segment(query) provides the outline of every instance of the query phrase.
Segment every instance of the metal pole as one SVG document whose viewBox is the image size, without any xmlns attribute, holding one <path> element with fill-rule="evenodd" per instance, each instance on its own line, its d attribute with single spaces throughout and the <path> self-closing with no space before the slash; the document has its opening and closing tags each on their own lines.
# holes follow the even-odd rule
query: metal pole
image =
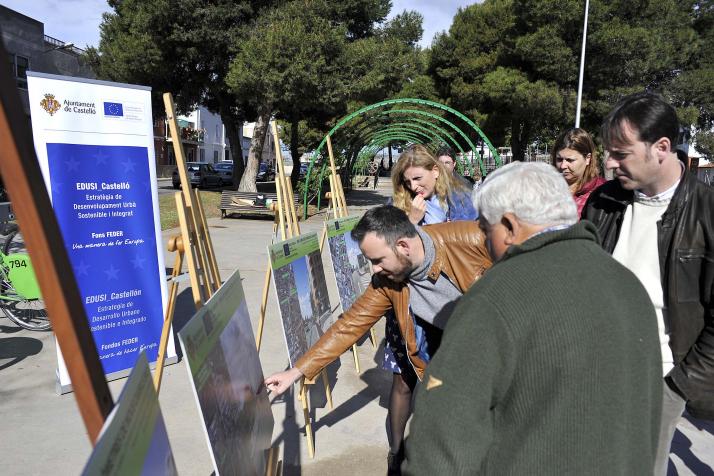
<svg viewBox="0 0 714 476">
<path fill-rule="evenodd" d="M 586 0 L 585 9 L 583 33 L 581 55 L 578 90 L 576 112 L 575 127 L 580 128 L 580 117 L 582 97 L 582 91 L 584 71 L 585 54 L 586 46 L 587 28 L 588 22 L 589 0 Z"/>
</svg>

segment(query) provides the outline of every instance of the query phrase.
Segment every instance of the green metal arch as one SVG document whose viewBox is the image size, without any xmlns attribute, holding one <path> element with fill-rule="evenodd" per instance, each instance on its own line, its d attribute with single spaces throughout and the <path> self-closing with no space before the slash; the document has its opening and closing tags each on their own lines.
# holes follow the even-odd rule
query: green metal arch
<svg viewBox="0 0 714 476">
<path fill-rule="evenodd" d="M 411 138 L 417 138 L 419 143 L 424 144 L 431 149 L 435 150 L 442 141 L 440 137 L 430 131 L 403 125 L 391 125 L 367 133 L 363 138 L 364 143 L 368 144 L 371 139 L 377 135 L 389 132 L 403 132 L 411 134 Z"/>
<path fill-rule="evenodd" d="M 308 181 L 316 159 L 319 155 L 327 140 L 327 137 L 331 136 L 341 127 L 356 117 L 372 110 L 391 105 L 398 104 L 411 103 L 436 108 L 447 112 L 456 116 L 476 131 L 488 148 L 494 158 L 497 167 L 501 165 L 501 161 L 497 151 L 490 141 L 480 128 L 472 121 L 467 117 L 458 111 L 443 104 L 428 100 L 409 98 L 400 98 L 383 101 L 366 106 L 342 118 L 327 134 L 313 154 L 309 164 L 305 180 Z M 304 216 L 307 217 L 307 203 L 308 187 L 305 187 L 304 198 Z M 476 148 L 474 146 L 472 153 L 477 156 Z M 483 173 L 483 165 L 479 158 L 479 160 Z M 321 181 L 323 175 L 321 172 Z"/>
<path fill-rule="evenodd" d="M 408 124 L 416 125 L 417 124 L 427 126 L 434 129 L 439 132 L 440 136 L 444 143 L 448 143 L 450 147 L 453 145 L 457 150 L 458 149 L 463 155 L 464 151 L 460 144 L 453 137 L 447 130 L 437 125 L 425 120 L 416 118 L 408 118 Z M 402 124 L 405 122 L 400 122 L 398 123 L 391 123 L 387 125 L 393 125 Z M 371 126 L 368 122 L 366 126 Z"/>
<path fill-rule="evenodd" d="M 373 117 L 377 118 L 381 116 L 392 114 L 406 114 L 411 115 L 413 114 L 425 116 L 438 121 L 442 122 L 451 128 L 460 135 L 472 150 L 477 150 L 476 146 L 464 132 L 456 125 L 444 117 L 425 111 L 417 109 L 389 109 L 381 112 Z M 458 171 L 462 172 L 461 167 L 463 167 L 463 159 L 459 160 L 457 157 L 460 166 Z M 481 170 L 483 174 L 484 168 L 479 157 L 480 170 Z M 460 144 L 456 146 L 463 155 L 464 152 L 462 147 L 461 149 Z M 439 126 L 431 122 L 432 127 L 438 128 Z M 473 171 L 472 165 L 469 162 L 469 166 L 472 173 Z M 412 120 L 416 120 L 414 117 Z"/>
<path fill-rule="evenodd" d="M 408 125 L 419 129 L 421 125 L 428 126 L 437 130 L 439 138 L 441 142 L 450 146 L 453 146 L 463 154 L 464 152 L 459 142 L 455 140 L 448 131 L 435 124 L 428 121 L 416 118 L 405 118 L 410 122 L 406 122 L 383 124 L 375 124 L 367 122 L 360 125 L 361 129 L 357 137 L 350 138 L 350 142 L 353 143 L 356 141 L 364 141 L 367 135 L 374 132 L 370 129 L 379 127 L 382 128 L 397 125 Z M 354 170 L 358 164 L 356 162 L 352 169 Z M 472 167 L 470 172 L 473 172 Z"/>
<path fill-rule="evenodd" d="M 385 142 L 389 143 L 403 141 L 407 143 L 421 143 L 423 142 L 422 138 L 411 134 L 407 132 L 385 132 L 384 136 L 373 138 L 372 142 L 376 144 Z M 319 181 L 321 189 L 325 173 L 328 169 L 327 162 L 323 162 L 320 172 Z M 317 199 L 317 207 L 319 211 L 321 204 L 321 194 L 318 192 Z"/>
<path fill-rule="evenodd" d="M 423 138 L 404 131 L 391 131 L 376 135 L 370 139 L 369 145 L 385 144 L 384 143 L 385 140 L 395 140 L 395 136 L 401 139 L 408 139 L 412 144 L 423 143 Z"/>
<path fill-rule="evenodd" d="M 409 135 L 408 133 L 393 132 L 375 137 L 370 141 L 370 145 L 377 147 L 384 147 L 384 144 L 390 142 L 396 142 L 400 140 L 404 140 L 408 144 L 419 144 L 422 142 L 421 138 Z"/>
<path fill-rule="evenodd" d="M 443 136 L 438 133 L 434 132 L 430 129 L 418 124 L 416 124 L 409 122 L 398 122 L 394 123 L 391 123 L 385 126 L 382 126 L 378 129 L 374 131 L 370 131 L 365 134 L 364 138 L 368 137 L 376 132 L 386 130 L 390 130 L 393 128 L 400 128 L 402 127 L 410 129 L 413 131 L 418 131 L 423 132 L 432 138 L 432 141 L 441 144 L 446 144 L 447 140 Z"/>
<path fill-rule="evenodd" d="M 377 141 L 364 146 L 358 154 L 358 157 L 352 167 L 353 173 L 356 173 L 358 169 L 364 167 L 367 163 L 372 161 L 376 153 L 385 147 L 385 142 Z M 398 139 L 385 139 L 394 143 L 401 142 L 403 141 L 408 143 L 412 142 L 402 137 Z"/>
<path fill-rule="evenodd" d="M 438 115 L 429 112 L 416 109 L 394 109 L 385 111 L 379 114 L 403 113 L 402 112 L 406 113 L 422 115 L 435 119 L 445 123 L 460 135 L 473 151 L 477 149 L 476 145 L 469 138 L 461 129 L 450 121 Z M 478 160 L 480 172 L 485 175 L 485 168 L 479 156 Z M 463 172 L 462 168 L 465 161 L 463 159 L 459 160 L 460 164 L 459 173 Z M 469 167 L 472 174 L 473 174 L 473 165 L 469 162 Z M 464 153 L 463 148 L 459 147 L 460 152 Z"/>
<path fill-rule="evenodd" d="M 500 158 L 496 150 L 489 140 L 477 125 L 467 117 L 458 111 L 446 105 L 436 102 L 427 100 L 411 98 L 397 98 L 383 101 L 366 106 L 344 117 L 329 131 L 327 135 L 331 136 L 341 127 L 354 118 L 365 113 L 375 109 L 394 104 L 412 103 L 432 107 L 443 110 L 456 116 L 474 129 L 479 135 L 491 151 L 498 165 L 500 165 Z M 314 155 L 317 155 L 327 141 L 325 137 L 316 150 Z"/>
<path fill-rule="evenodd" d="M 402 125 L 394 125 L 372 132 L 374 133 L 368 135 L 365 139 L 373 137 L 381 132 L 406 132 L 415 135 L 423 137 L 427 139 L 427 147 L 431 144 L 437 144 L 437 147 L 433 147 L 434 150 L 443 142 L 439 136 L 427 130 L 426 131 L 415 128 L 409 127 Z"/>
<path fill-rule="evenodd" d="M 382 116 L 396 113 L 403 114 L 412 114 L 423 115 L 443 122 L 456 131 L 465 141 L 474 152 L 478 148 L 463 131 L 450 121 L 438 115 L 429 112 L 416 109 L 391 109 L 380 112 L 369 119 L 376 119 Z M 471 161 L 467 162 L 462 159 L 457 158 L 458 172 L 463 173 L 464 164 L 468 164 L 468 168 L 472 175 L 474 171 Z M 481 173 L 485 175 L 485 167 L 480 157 L 474 154 L 478 162 Z M 445 132 L 438 125 L 424 121 L 426 123 L 450 137 L 452 136 Z M 464 150 L 456 141 L 452 139 L 453 143 L 460 152 L 464 155 Z M 370 125 L 368 118 L 366 121 L 358 126 L 364 129 Z M 359 136 L 353 137 L 350 142 L 354 142 L 355 140 L 359 140 Z M 409 120 L 417 121 L 416 117 Z"/>
</svg>

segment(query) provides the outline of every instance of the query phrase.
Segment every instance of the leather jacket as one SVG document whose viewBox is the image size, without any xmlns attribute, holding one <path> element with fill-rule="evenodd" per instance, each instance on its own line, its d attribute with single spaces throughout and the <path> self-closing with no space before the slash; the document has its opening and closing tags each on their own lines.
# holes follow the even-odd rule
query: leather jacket
<svg viewBox="0 0 714 476">
<path fill-rule="evenodd" d="M 426 366 L 425 362 L 419 358 L 413 321 L 409 311 L 409 292 L 408 281 L 397 283 L 379 275 L 374 275 L 369 286 L 347 311 L 342 314 L 321 338 L 295 364 L 307 379 L 313 379 L 323 368 L 336 359 L 356 342 L 388 311 L 393 309 L 401 331 L 407 346 L 407 353 L 417 375 L 421 379 Z M 453 284 L 463 293 L 492 265 L 485 243 L 485 237 L 477 222 L 459 221 L 424 226 L 422 229 L 432 238 L 435 249 L 434 261 L 428 273 L 429 278 L 436 280 L 443 272 Z"/>
<path fill-rule="evenodd" d="M 687 410 L 696 418 L 714 419 L 714 189 L 701 182 L 691 172 L 685 172 L 665 213 L 657 224 L 659 257 L 665 309 L 670 331 L 669 344 L 673 354 L 675 366 L 667 377 L 668 384 L 687 401 Z M 581 217 L 594 223 L 598 230 L 603 248 L 611 254 L 614 250 L 627 206 L 634 201 L 634 192 L 623 189 L 617 180 L 612 180 L 593 192 L 586 205 Z"/>
</svg>

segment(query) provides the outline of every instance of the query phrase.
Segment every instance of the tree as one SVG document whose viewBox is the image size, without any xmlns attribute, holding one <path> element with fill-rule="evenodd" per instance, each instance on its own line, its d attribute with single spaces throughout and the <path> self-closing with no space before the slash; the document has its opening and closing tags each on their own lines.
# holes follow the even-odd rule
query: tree
<svg viewBox="0 0 714 476">
<path fill-rule="evenodd" d="M 266 129 L 272 115 L 281 114 L 295 127 L 301 118 L 311 114 L 328 114 L 344 100 L 340 71 L 342 63 L 345 33 L 343 28 L 336 28 L 326 19 L 318 14 L 318 9 L 310 7 L 310 2 L 293 1 L 267 12 L 258 19 L 246 38 L 235 46 L 236 53 L 227 78 L 227 83 L 235 94 L 248 99 L 249 105 L 257 110 L 257 120 L 247 166 L 247 172 L 240 184 L 240 190 L 255 190 L 255 177 Z M 299 158 L 296 139 L 291 141 L 295 162 Z M 299 166 L 293 168 L 293 174 L 299 173 Z M 291 135 L 296 137 L 297 126 Z"/>
<path fill-rule="evenodd" d="M 529 142 L 540 137 L 552 137 L 553 132 L 573 123 L 582 36 L 583 2 L 576 0 L 487 0 L 458 11 L 448 33 L 438 37 L 433 46 L 429 70 L 441 95 L 456 108 L 476 118 L 486 133 L 497 142 L 509 139 L 515 159 L 523 160 Z M 646 2 L 634 2 L 626 0 L 591 0 L 590 5 L 582 118 L 582 126 L 595 133 L 603 117 L 621 95 L 644 89 L 665 92 L 696 54 L 697 34 L 693 26 L 693 1 L 653 0 Z"/>
<path fill-rule="evenodd" d="M 421 35 L 421 16 L 413 12 L 404 12 L 382 26 L 390 5 L 389 0 L 349 0 L 342 2 L 330 2 L 322 0 L 293 0 L 266 12 L 257 20 L 246 40 L 236 46 L 236 55 L 227 81 L 236 95 L 251 97 L 251 105 L 260 111 L 259 124 L 266 124 L 270 115 L 283 120 L 288 125 L 291 154 L 296 165 L 301 154 L 301 146 L 311 142 L 300 139 L 300 120 L 311 130 L 320 129 L 323 135 L 335 121 L 351 107 L 359 107 L 360 103 L 381 100 L 395 93 L 408 78 L 416 75 L 418 56 L 415 46 Z M 258 167 L 258 160 L 249 158 L 248 171 Z M 291 178 L 296 183 L 300 169 L 295 166 Z M 250 186 L 241 182 L 241 188 Z"/>
<path fill-rule="evenodd" d="M 690 124 L 696 126 L 693 137 L 698 150 L 710 158 L 714 157 L 714 97 L 712 93 L 714 89 L 714 1 L 693 1 L 692 9 L 693 13 L 691 25 L 698 35 L 697 40 L 694 44 L 696 49 L 689 64 L 674 78 L 668 88 L 669 96 L 679 108 L 680 120 L 685 124 Z"/>
<path fill-rule="evenodd" d="M 88 58 L 99 78 L 151 86 L 154 117 L 164 117 L 163 92 L 172 92 L 179 112 L 188 113 L 200 103 L 221 116 L 234 157 L 242 158 L 241 135 L 242 123 L 247 114 L 241 98 L 233 94 L 224 83 L 232 47 L 244 35 L 243 29 L 257 13 L 258 8 L 273 2 L 241 0 L 214 0 L 210 2 L 199 0 L 108 0 L 113 13 L 104 13 L 101 28 L 99 48 L 88 48 Z M 234 160 L 234 182 L 243 175 L 243 160 Z"/>
</svg>

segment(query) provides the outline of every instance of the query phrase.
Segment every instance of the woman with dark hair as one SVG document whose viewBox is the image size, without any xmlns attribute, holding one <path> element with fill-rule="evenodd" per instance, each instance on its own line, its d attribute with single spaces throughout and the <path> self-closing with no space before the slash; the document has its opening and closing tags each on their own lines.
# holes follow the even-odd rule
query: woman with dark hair
<svg viewBox="0 0 714 476">
<path fill-rule="evenodd" d="M 565 131 L 558 137 L 552 149 L 551 155 L 552 163 L 560 172 L 568 184 L 577 206 L 579 216 L 591 192 L 607 181 L 599 175 L 599 164 L 594 143 L 589 133 L 579 128 L 573 128 Z"/>
</svg>

